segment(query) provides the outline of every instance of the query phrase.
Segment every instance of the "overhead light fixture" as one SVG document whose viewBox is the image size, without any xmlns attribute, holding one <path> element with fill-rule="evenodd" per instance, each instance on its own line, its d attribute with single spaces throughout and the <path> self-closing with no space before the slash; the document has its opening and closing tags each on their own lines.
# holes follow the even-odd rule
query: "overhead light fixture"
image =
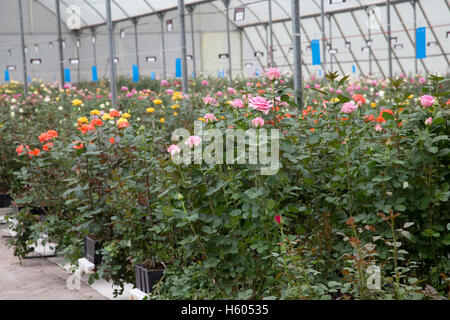
<svg viewBox="0 0 450 320">
<path fill-rule="evenodd" d="M 370 47 L 366 46 L 367 47 L 362 47 L 361 50 L 363 52 L 368 52 L 370 49 Z"/>
<path fill-rule="evenodd" d="M 81 42 L 80 39 L 77 39 L 76 42 L 76 46 L 79 47 L 81 46 Z"/>
<path fill-rule="evenodd" d="M 66 43 L 65 40 L 62 40 L 62 47 L 65 48 L 66 47 Z"/>
<path fill-rule="evenodd" d="M 403 49 L 404 45 L 403 47 L 403 44 L 394 44 L 394 49 Z"/>
<path fill-rule="evenodd" d="M 291 53 L 293 51 L 293 47 L 289 47 L 288 52 L 289 53 Z"/>
<path fill-rule="evenodd" d="M 229 58 L 229 54 L 227 53 L 222 53 L 218 55 L 218 58 L 221 59 L 227 59 Z"/>
<path fill-rule="evenodd" d="M 245 18 L 245 7 L 239 7 L 241 8 L 236 8 L 234 11 L 234 21 L 243 21 Z"/>
<path fill-rule="evenodd" d="M 173 30 L 173 22 L 170 18 L 170 20 L 167 20 L 166 23 L 166 29 L 168 32 L 172 32 Z"/>
<path fill-rule="evenodd" d="M 96 35 L 93 35 L 91 40 L 93 45 L 94 44 L 96 43 Z"/>
<path fill-rule="evenodd" d="M 146 56 L 146 61 L 149 62 L 155 62 L 157 61 L 157 57 L 155 56 L 148 56 L 147 58 Z"/>
<path fill-rule="evenodd" d="M 7 68 L 7 70 L 13 71 L 16 70 L 16 66 L 14 65 L 8 65 Z"/>
<path fill-rule="evenodd" d="M 69 63 L 72 64 L 79 64 L 80 61 L 79 58 L 69 58 Z"/>
<path fill-rule="evenodd" d="M 435 41 L 430 41 L 432 42 L 428 42 L 427 45 L 427 46 L 432 47 L 433 47 L 437 46 L 437 42 Z"/>
<path fill-rule="evenodd" d="M 41 64 L 42 60 L 38 58 L 32 58 L 34 59 L 30 59 L 30 63 L 33 64 Z"/>
<path fill-rule="evenodd" d="M 330 48 L 329 51 L 329 53 L 334 55 L 335 54 L 339 51 L 335 48 Z"/>
<path fill-rule="evenodd" d="M 351 42 L 347 41 L 345 43 L 345 47 L 348 49 L 352 48 L 351 47 Z"/>
<path fill-rule="evenodd" d="M 37 44 L 35 44 L 34 47 L 36 54 L 39 50 L 39 45 Z"/>
<path fill-rule="evenodd" d="M 397 43 L 398 39 L 397 37 L 391 37 L 391 43 Z"/>
<path fill-rule="evenodd" d="M 190 60 L 194 59 L 193 58 L 193 56 L 189 54 L 188 56 L 187 54 L 187 59 Z"/>
<path fill-rule="evenodd" d="M 23 49 L 26 54 L 28 51 L 27 46 L 24 46 Z"/>
<path fill-rule="evenodd" d="M 330 0 L 329 3 L 332 4 L 338 4 L 346 2 L 346 0 Z"/>
<path fill-rule="evenodd" d="M 255 57 L 263 57 L 264 55 L 265 54 L 261 51 L 256 51 L 254 54 Z"/>
<path fill-rule="evenodd" d="M 329 44 L 326 45 L 327 50 L 330 50 L 331 49 L 331 45 Z"/>
<path fill-rule="evenodd" d="M 372 39 L 368 39 L 366 42 L 366 45 L 369 47 L 371 47 L 373 43 L 373 40 Z"/>
<path fill-rule="evenodd" d="M 252 68 L 253 67 L 253 63 L 245 63 L 245 67 L 248 68 Z"/>
<path fill-rule="evenodd" d="M 114 63 L 118 63 L 119 62 L 119 58 L 118 57 L 114 57 L 113 60 Z"/>
<path fill-rule="evenodd" d="M 49 50 L 52 50 L 53 48 L 53 43 L 51 40 L 49 43 Z"/>
<path fill-rule="evenodd" d="M 122 40 L 125 36 L 125 29 L 121 28 L 123 29 L 120 29 L 120 38 L 122 38 Z"/>
</svg>

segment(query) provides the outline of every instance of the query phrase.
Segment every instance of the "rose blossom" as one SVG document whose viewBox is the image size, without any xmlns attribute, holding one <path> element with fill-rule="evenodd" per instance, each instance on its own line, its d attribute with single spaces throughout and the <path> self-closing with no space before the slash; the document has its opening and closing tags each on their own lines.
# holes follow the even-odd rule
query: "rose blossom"
<svg viewBox="0 0 450 320">
<path fill-rule="evenodd" d="M 272 107 L 272 105 L 270 101 L 263 97 L 254 97 L 249 100 L 249 107 L 256 110 L 263 112 L 266 116 L 267 115 Z"/>
<path fill-rule="evenodd" d="M 344 103 L 344 104 L 341 109 L 341 112 L 348 114 L 349 114 L 358 109 L 358 106 L 356 105 L 351 101 L 351 102 Z"/>
<path fill-rule="evenodd" d="M 425 125 L 429 126 L 430 125 L 432 124 L 432 117 L 430 117 L 425 120 Z"/>
<path fill-rule="evenodd" d="M 263 118 L 259 117 L 257 117 L 252 120 L 252 125 L 255 127 L 262 127 L 264 125 L 264 121 Z"/>
<path fill-rule="evenodd" d="M 430 95 L 424 95 L 420 97 L 420 101 L 422 106 L 426 108 L 431 107 L 434 103 L 434 97 Z"/>
<path fill-rule="evenodd" d="M 217 119 L 214 115 L 215 114 L 207 113 L 204 117 L 207 123 L 209 122 L 213 122 L 218 120 Z"/>
<path fill-rule="evenodd" d="M 235 108 L 243 108 L 244 106 L 244 102 L 240 99 L 235 99 L 231 101 L 231 106 Z"/>
<path fill-rule="evenodd" d="M 172 145 L 174 144 L 170 145 L 168 149 L 167 148 L 167 152 L 171 154 L 172 155 L 176 155 L 174 154 L 180 153 L 181 149 L 176 145 Z"/>
<path fill-rule="evenodd" d="M 200 137 L 198 136 L 191 136 L 185 141 L 185 145 L 190 145 L 191 149 L 193 146 L 197 146 L 200 145 L 201 141 L 202 141 Z"/>
<path fill-rule="evenodd" d="M 281 76 L 280 70 L 277 68 L 268 68 L 265 72 L 266 77 L 270 80 L 273 81 L 278 80 Z"/>
</svg>

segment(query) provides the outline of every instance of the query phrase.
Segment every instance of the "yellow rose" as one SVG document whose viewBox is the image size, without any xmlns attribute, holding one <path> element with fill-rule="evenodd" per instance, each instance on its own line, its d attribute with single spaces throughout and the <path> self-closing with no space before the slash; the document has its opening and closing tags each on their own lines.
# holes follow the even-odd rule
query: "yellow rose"
<svg viewBox="0 0 450 320">
<path fill-rule="evenodd" d="M 176 109 L 180 108 L 181 107 L 177 104 L 175 104 L 170 107 L 175 110 Z"/>
<path fill-rule="evenodd" d="M 95 109 L 91 111 L 90 114 L 93 115 L 99 116 L 100 115 L 100 111 Z"/>
<path fill-rule="evenodd" d="M 156 105 L 162 104 L 164 102 L 160 99 L 156 99 L 152 101 L 154 102 L 153 103 Z"/>
<path fill-rule="evenodd" d="M 125 118 L 122 117 L 118 119 L 120 120 L 117 121 L 117 124 L 119 124 L 123 122 L 127 122 L 129 121 Z"/>
<path fill-rule="evenodd" d="M 176 116 L 178 115 L 178 112 L 174 112 L 173 115 Z"/>
<path fill-rule="evenodd" d="M 106 113 L 102 116 L 102 120 L 106 121 L 107 120 L 112 120 L 115 118 L 109 115 L 111 114 L 107 113 Z"/>
<path fill-rule="evenodd" d="M 82 104 L 83 102 L 83 101 L 79 99 L 75 99 L 72 101 L 72 105 L 74 106 L 78 106 Z"/>
<path fill-rule="evenodd" d="M 155 111 L 155 108 L 151 107 L 149 108 L 147 108 L 146 111 L 147 113 L 151 113 Z"/>
<path fill-rule="evenodd" d="M 163 119 L 162 117 L 159 121 L 160 123 L 164 123 L 165 121 L 164 117 Z"/>
<path fill-rule="evenodd" d="M 370 104 L 372 108 L 375 108 L 376 107 L 376 103 L 374 102 L 373 102 Z"/>
<path fill-rule="evenodd" d="M 124 118 L 128 118 L 127 119 L 131 117 L 131 114 L 129 113 L 126 113 L 122 114 L 123 119 Z"/>
<path fill-rule="evenodd" d="M 78 124 L 84 123 L 88 123 L 90 121 L 85 117 L 81 117 L 77 119 Z"/>
</svg>

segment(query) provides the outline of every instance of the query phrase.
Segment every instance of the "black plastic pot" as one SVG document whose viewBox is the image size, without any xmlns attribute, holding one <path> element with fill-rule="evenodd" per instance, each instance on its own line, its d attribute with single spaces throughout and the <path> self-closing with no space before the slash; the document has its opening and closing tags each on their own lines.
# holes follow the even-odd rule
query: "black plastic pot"
<svg viewBox="0 0 450 320">
<path fill-rule="evenodd" d="M 163 276 L 163 270 L 149 270 L 142 266 L 136 265 L 135 266 L 135 273 L 136 287 L 141 291 L 146 293 L 150 293 L 152 291 L 153 287 Z"/>
<path fill-rule="evenodd" d="M 10 207 L 12 198 L 7 194 L 0 194 L 0 208 L 6 208 Z"/>
<path fill-rule="evenodd" d="M 87 260 L 96 265 L 101 264 L 102 259 L 102 255 L 100 253 L 96 253 L 97 250 L 98 252 L 101 248 L 101 243 L 95 240 L 88 236 L 85 236 L 84 241 L 84 255 Z"/>
</svg>

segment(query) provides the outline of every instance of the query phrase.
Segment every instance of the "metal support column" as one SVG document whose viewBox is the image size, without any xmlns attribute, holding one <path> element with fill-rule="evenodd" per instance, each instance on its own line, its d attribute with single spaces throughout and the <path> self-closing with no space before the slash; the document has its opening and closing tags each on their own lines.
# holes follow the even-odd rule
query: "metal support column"
<svg viewBox="0 0 450 320">
<path fill-rule="evenodd" d="M 273 49 L 273 35 L 272 16 L 272 0 L 268 0 L 269 18 L 269 67 L 274 67 Z"/>
<path fill-rule="evenodd" d="M 328 14 L 329 31 L 329 41 L 330 49 L 334 48 L 333 47 L 332 42 L 332 28 L 331 17 L 331 13 L 329 16 Z M 330 60 L 330 64 L 331 72 L 333 72 L 333 56 L 329 50 Z"/>
<path fill-rule="evenodd" d="M 93 47 L 94 65 L 97 66 L 97 56 L 96 43 L 97 39 L 96 38 L 96 28 L 94 27 L 91 28 L 92 38 L 91 40 Z"/>
<path fill-rule="evenodd" d="M 59 58 L 60 70 L 60 85 L 63 87 L 65 83 L 64 74 L 64 65 L 63 46 L 62 41 L 63 41 L 62 37 L 61 22 L 60 5 L 59 0 L 55 0 L 56 4 L 57 27 L 58 35 Z"/>
<path fill-rule="evenodd" d="M 114 54 L 114 43 L 113 26 L 111 14 L 111 0 L 106 0 L 106 12 L 108 31 L 109 54 L 110 70 L 110 85 L 111 101 L 113 106 L 116 106 L 117 102 L 116 83 L 115 73 Z"/>
<path fill-rule="evenodd" d="M 192 53 L 193 69 L 193 74 L 195 78 L 197 76 L 196 63 L 195 44 L 194 25 L 193 13 L 195 9 L 195 6 L 193 5 L 187 7 L 188 13 L 190 14 L 190 18 L 191 38 Z"/>
<path fill-rule="evenodd" d="M 369 68 L 369 75 L 371 76 L 373 71 L 372 64 L 372 45 L 370 45 L 369 48 L 368 52 Z M 368 25 L 368 39 L 371 40 L 372 40 L 371 37 L 372 37 L 371 30 L 372 27 L 370 23 Z M 370 12 L 367 12 L 367 18 L 369 22 L 371 18 L 370 16 L 371 14 Z M 373 12 L 372 12 L 372 14 L 376 14 Z M 367 42 L 366 45 L 367 47 Z"/>
<path fill-rule="evenodd" d="M 326 50 L 326 42 L 325 31 L 325 27 L 324 0 L 321 0 L 321 21 L 322 41 L 322 45 L 323 65 L 323 69 L 325 75 L 327 73 L 327 69 Z"/>
<path fill-rule="evenodd" d="M 413 0 L 412 4 L 413 6 L 414 32 L 414 47 L 416 51 L 417 45 L 417 11 L 416 0 Z M 415 68 L 415 74 L 419 73 L 418 72 L 418 60 L 416 57 L 416 53 L 414 54 Z"/>
<path fill-rule="evenodd" d="M 167 77 L 166 60 L 165 51 L 165 32 L 164 19 L 165 13 L 163 12 L 161 12 L 156 15 L 158 16 L 160 20 L 161 30 L 161 52 L 163 68 L 163 76 L 165 80 Z"/>
<path fill-rule="evenodd" d="M 138 37 L 138 31 L 137 26 L 138 22 L 138 18 L 134 18 L 130 20 L 133 23 L 134 27 L 135 46 L 136 64 L 138 66 L 138 70 L 140 70 L 139 57 Z"/>
<path fill-rule="evenodd" d="M 292 27 L 293 41 L 293 46 L 294 78 L 294 89 L 296 93 L 296 101 L 300 110 L 304 109 L 303 108 L 302 95 L 302 77 L 301 50 L 300 27 L 300 7 L 299 0 L 291 0 Z"/>
<path fill-rule="evenodd" d="M 185 22 L 185 12 L 184 0 L 178 0 L 178 14 L 180 25 L 180 43 L 182 58 L 182 87 L 183 93 L 187 94 L 189 90 L 188 84 L 187 65 L 186 39 Z"/>
<path fill-rule="evenodd" d="M 227 37 L 228 53 L 229 71 L 228 70 L 229 76 L 230 83 L 232 80 L 232 69 L 231 50 L 230 30 L 230 23 L 229 10 L 230 0 L 222 0 L 226 8 L 226 20 Z"/>
<path fill-rule="evenodd" d="M 388 47 L 389 73 L 389 77 L 392 78 L 392 53 L 391 26 L 391 18 L 390 11 L 391 1 L 389 0 L 387 0 L 387 20 L 388 28 L 387 35 Z"/>
<path fill-rule="evenodd" d="M 25 45 L 24 32 L 23 19 L 22 0 L 18 0 L 19 6 L 19 18 L 21 34 L 21 43 L 22 63 L 24 82 L 24 89 L 25 97 L 29 96 L 28 95 L 28 88 L 27 69 L 26 60 Z"/>
</svg>

